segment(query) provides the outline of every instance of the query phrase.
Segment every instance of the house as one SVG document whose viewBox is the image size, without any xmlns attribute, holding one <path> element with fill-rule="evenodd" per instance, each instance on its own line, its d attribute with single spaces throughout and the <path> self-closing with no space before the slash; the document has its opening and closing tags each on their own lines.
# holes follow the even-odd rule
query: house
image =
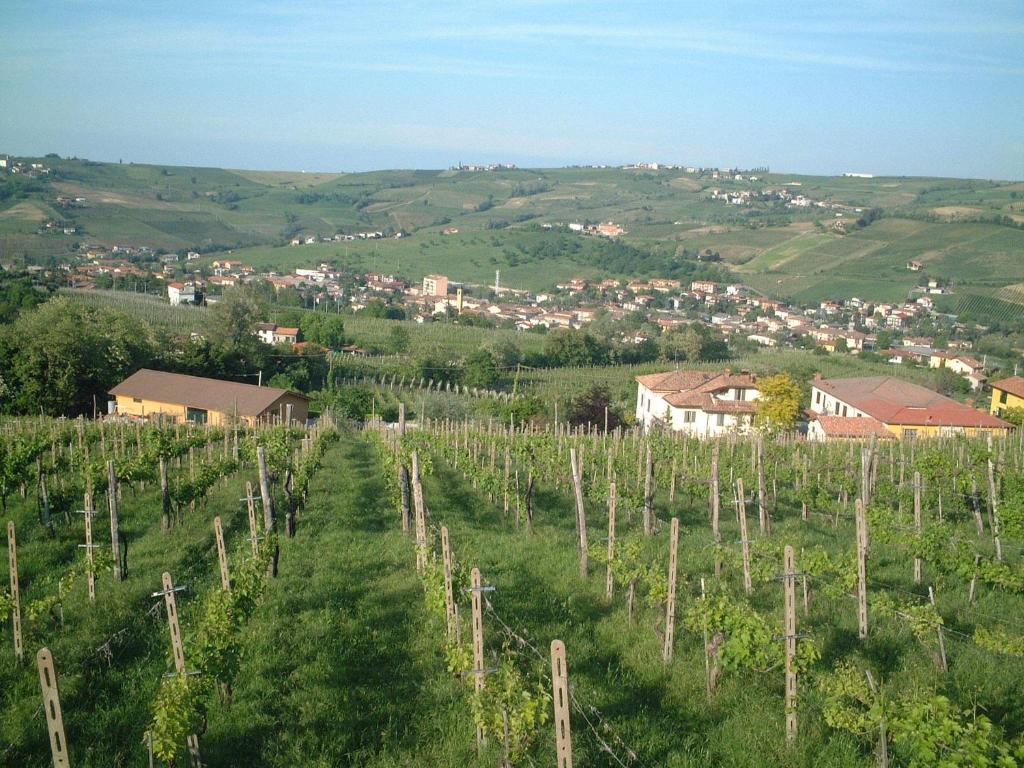
<svg viewBox="0 0 1024 768">
<path fill-rule="evenodd" d="M 621 226 L 609 221 L 605 223 L 597 225 L 594 230 L 598 235 L 611 238 L 616 237 L 624 233 L 624 229 Z"/>
<path fill-rule="evenodd" d="M 713 436 L 749 430 L 756 412 L 756 399 L 760 396 L 756 376 L 745 371 L 735 375 L 728 368 L 724 372 L 674 371 L 634 377 L 638 384 L 636 419 L 646 429 L 658 426 L 699 436 Z"/>
<path fill-rule="evenodd" d="M 916 260 L 911 261 L 907 262 L 906 268 L 911 271 L 915 271 L 916 272 L 921 270 L 923 266 L 921 262 Z"/>
<path fill-rule="evenodd" d="M 1024 408 L 1024 377 L 1018 376 L 1013 376 L 991 384 L 992 394 L 990 413 L 1001 417 L 1010 409 L 1017 409 Z"/>
<path fill-rule="evenodd" d="M 202 303 L 202 292 L 198 290 L 195 284 L 191 282 L 186 283 L 176 282 L 170 282 L 167 287 L 169 303 L 173 306 L 182 305 L 192 305 Z"/>
<path fill-rule="evenodd" d="M 285 327 L 279 326 L 273 323 L 258 323 L 256 327 L 256 333 L 259 339 L 264 343 L 269 345 L 284 344 L 299 344 L 301 333 L 300 329 L 296 327 Z"/>
<path fill-rule="evenodd" d="M 287 390 L 145 369 L 140 369 L 110 390 L 116 401 L 115 410 L 117 414 L 141 420 L 151 419 L 218 425 L 229 424 L 236 421 L 251 425 L 262 423 L 281 423 L 290 417 L 293 423 L 305 424 L 308 418 L 309 398 Z"/>
<path fill-rule="evenodd" d="M 448 285 L 449 281 L 447 277 L 443 275 L 431 274 L 433 275 L 427 275 L 423 278 L 422 287 L 422 293 L 427 296 L 440 297 L 446 297 L 448 294 Z"/>
<path fill-rule="evenodd" d="M 691 282 L 691 291 L 694 293 L 700 293 L 710 295 L 715 295 L 718 291 L 718 283 L 713 281 L 701 280 Z"/>
<path fill-rule="evenodd" d="M 897 437 L 910 439 L 920 437 L 943 436 L 957 434 L 975 435 L 1005 432 L 1012 428 L 1010 424 L 985 412 L 972 408 L 919 385 L 887 376 L 864 377 L 825 380 L 818 373 L 812 383 L 811 409 L 814 413 L 853 418 L 872 418 L 880 422 Z"/>
</svg>

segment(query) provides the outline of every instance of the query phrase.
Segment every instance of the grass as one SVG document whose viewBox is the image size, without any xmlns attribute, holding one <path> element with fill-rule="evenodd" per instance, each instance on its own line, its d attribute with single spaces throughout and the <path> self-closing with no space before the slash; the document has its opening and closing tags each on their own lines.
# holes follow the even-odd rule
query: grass
<svg viewBox="0 0 1024 768">
<path fill-rule="evenodd" d="M 243 632 L 243 666 L 230 708 L 211 702 L 201 746 L 206 765 L 278 768 L 294 766 L 492 766 L 498 763 L 498 744 L 477 754 L 465 683 L 446 671 L 441 651 L 444 625 L 428 613 L 414 566 L 414 543 L 402 532 L 368 437 L 348 430 L 328 451 L 298 522 L 297 536 L 281 542 L 280 573 Z M 483 624 L 488 665 L 506 642 L 543 668 L 551 639 L 566 641 L 571 689 L 583 709 L 572 714 L 575 764 L 604 768 L 619 764 L 601 747 L 604 740 L 619 757 L 634 750 L 632 765 L 865 768 L 873 763 L 869 747 L 826 727 L 812 675 L 800 678 L 800 739 L 791 749 L 785 745 L 781 670 L 725 674 L 713 704 L 705 700 L 703 639 L 679 619 L 673 664 L 662 665 L 658 609 L 641 607 L 636 624 L 628 624 L 620 586 L 611 603 L 604 598 L 603 568 L 593 564 L 588 580 L 577 573 L 573 505 L 566 489 L 538 488 L 534 536 L 520 529 L 445 462 L 437 458 L 423 484 L 431 531 L 447 524 L 458 564 L 481 569 L 485 583 L 494 585 Z M 140 740 L 154 688 L 168 665 L 165 623 L 145 615 L 162 569 L 193 586 L 181 599 L 186 660 L 195 594 L 216 580 L 216 561 L 210 519 L 215 511 L 224 517 L 230 546 L 242 544 L 239 486 L 250 470 L 217 488 L 205 508 L 168 536 L 160 532 L 154 491 L 122 499 L 124 526 L 131 542 L 129 579 L 121 585 L 102 579 L 95 609 L 80 597 L 68 603 L 65 630 L 50 630 L 73 765 L 145 766 Z M 823 653 L 816 673 L 847 657 L 870 660 L 891 685 L 937 687 L 963 706 L 977 706 L 1012 735 L 1024 728 L 1019 681 L 1024 664 L 949 635 L 950 673 L 938 673 L 925 650 L 899 623 L 875 622 L 868 642 L 858 643 L 853 601 L 828 599 L 816 591 L 809 616 L 800 615 L 800 631 L 812 634 Z M 34 669 L 15 666 L 6 633 L 0 660 L 0 721 L 5 763 L 33 768 L 50 764 Z M 681 493 L 671 505 L 662 486 L 654 497 L 660 531 L 644 545 L 660 568 L 666 558 L 668 519 L 681 517 L 680 617 L 713 569 L 705 495 Z M 16 501 L 11 510 L 20 527 L 24 599 L 38 597 L 44 576 L 62 572 L 81 531 L 60 527 L 54 540 L 40 534 L 32 504 Z M 817 517 L 802 523 L 792 490 L 780 487 L 772 541 L 844 551 L 852 544 L 852 524 L 846 512 L 837 528 Z M 948 627 L 969 633 L 974 624 L 1020 614 L 1021 596 L 982 587 L 976 607 L 966 608 L 966 583 L 934 578 Z M 917 594 L 906 554 L 874 542 L 870 564 L 871 581 Z M 778 619 L 782 587 L 771 581 L 758 585 L 752 600 L 757 609 Z M 124 624 L 129 630 L 110 667 L 92 649 Z M 554 740 L 548 724 L 530 756 L 536 765 L 551 761 Z M 595 542 L 606 524 L 601 505 L 588 503 L 588 522 Z M 730 549 L 739 533 L 732 515 L 724 513 L 723 537 Z M 618 536 L 638 528 L 639 518 L 622 513 Z M 727 568 L 725 578 L 736 591 L 740 574 Z M 947 515 L 961 514 L 950 501 Z"/>
</svg>

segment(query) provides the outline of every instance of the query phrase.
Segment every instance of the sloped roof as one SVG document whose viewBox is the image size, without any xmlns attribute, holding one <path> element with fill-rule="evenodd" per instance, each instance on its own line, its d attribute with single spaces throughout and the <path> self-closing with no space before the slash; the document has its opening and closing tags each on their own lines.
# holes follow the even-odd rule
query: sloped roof
<svg viewBox="0 0 1024 768">
<path fill-rule="evenodd" d="M 288 394 L 308 400 L 305 396 L 282 389 L 145 369 L 140 369 L 110 390 L 110 395 L 135 397 L 162 403 L 177 404 L 206 410 L 252 417 L 260 416 L 283 396 Z"/>
<path fill-rule="evenodd" d="M 846 417 L 830 415 L 816 415 L 816 419 L 827 437 L 850 438 L 867 438 L 873 435 L 879 438 L 895 438 L 894 434 L 886 428 L 883 423 L 872 417 Z"/>
<path fill-rule="evenodd" d="M 891 377 L 879 376 L 841 379 L 815 379 L 813 385 L 842 401 L 886 424 L 913 426 L 951 426 L 985 428 L 1010 428 L 1010 424 L 987 413 L 970 407 L 917 384 Z"/>
<path fill-rule="evenodd" d="M 700 409 L 708 413 L 716 413 L 751 414 L 756 412 L 756 403 L 752 401 L 726 400 L 715 398 L 713 393 L 732 388 L 756 388 L 756 376 L 745 372 L 736 375 L 728 370 L 722 372 L 686 371 L 676 371 L 634 377 L 636 381 L 654 392 L 663 394 L 665 402 L 676 408 Z"/>
<path fill-rule="evenodd" d="M 991 385 L 993 389 L 997 389 L 1018 397 L 1024 398 L 1024 377 L 1014 376 L 992 383 Z"/>
</svg>

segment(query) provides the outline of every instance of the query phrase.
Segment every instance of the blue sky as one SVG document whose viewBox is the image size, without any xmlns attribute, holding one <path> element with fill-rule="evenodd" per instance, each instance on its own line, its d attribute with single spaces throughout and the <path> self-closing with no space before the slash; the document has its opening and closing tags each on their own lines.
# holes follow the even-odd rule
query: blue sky
<svg viewBox="0 0 1024 768">
<path fill-rule="evenodd" d="M 1009 2 L 624 2 L 598 3 L 516 0 L 497 2 L 201 2 L 150 0 L 4 0 L 0 29 L 0 151 L 22 154 L 58 153 L 95 159 L 273 169 L 346 170 L 405 167 L 438 168 L 461 162 L 509 162 L 536 166 L 652 160 L 723 166 L 769 165 L 779 171 L 831 173 L 846 171 L 1024 179 L 1024 1 Z"/>
</svg>

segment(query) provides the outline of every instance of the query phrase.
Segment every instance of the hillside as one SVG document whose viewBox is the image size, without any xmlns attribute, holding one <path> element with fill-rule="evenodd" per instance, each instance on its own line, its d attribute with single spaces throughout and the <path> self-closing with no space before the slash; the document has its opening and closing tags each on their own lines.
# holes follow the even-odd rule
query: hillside
<svg viewBox="0 0 1024 768">
<path fill-rule="evenodd" d="M 506 285 L 538 290 L 572 276 L 678 274 L 680 263 L 706 251 L 716 252 L 741 280 L 765 292 L 802 301 L 856 295 L 879 300 L 898 300 L 925 275 L 953 282 L 960 308 L 980 302 L 989 310 L 1010 311 L 1023 305 L 1024 293 L 1011 287 L 1024 281 L 1024 184 L 964 179 L 812 177 L 769 173 L 739 180 L 704 171 L 597 168 L 384 171 L 365 173 L 270 172 L 92 162 L 46 157 L 50 173 L 32 180 L 0 175 L 0 261 L 44 261 L 71 257 L 83 246 L 142 245 L 161 250 L 197 249 L 210 254 L 228 249 L 255 267 L 283 270 L 327 260 L 358 268 L 397 272 L 414 279 L 436 270 L 468 282 L 490 282 L 498 268 Z M 626 228 L 619 240 L 627 249 L 610 250 L 606 241 L 568 232 L 563 225 L 577 221 L 610 221 Z M 295 236 L 327 237 L 368 231 L 403 232 L 409 237 L 286 245 Z M 44 227 L 47 220 L 79 228 L 75 235 Z M 921 261 L 921 273 L 907 270 L 908 261 Z M 783 189 L 790 202 L 769 197 Z"/>
</svg>

